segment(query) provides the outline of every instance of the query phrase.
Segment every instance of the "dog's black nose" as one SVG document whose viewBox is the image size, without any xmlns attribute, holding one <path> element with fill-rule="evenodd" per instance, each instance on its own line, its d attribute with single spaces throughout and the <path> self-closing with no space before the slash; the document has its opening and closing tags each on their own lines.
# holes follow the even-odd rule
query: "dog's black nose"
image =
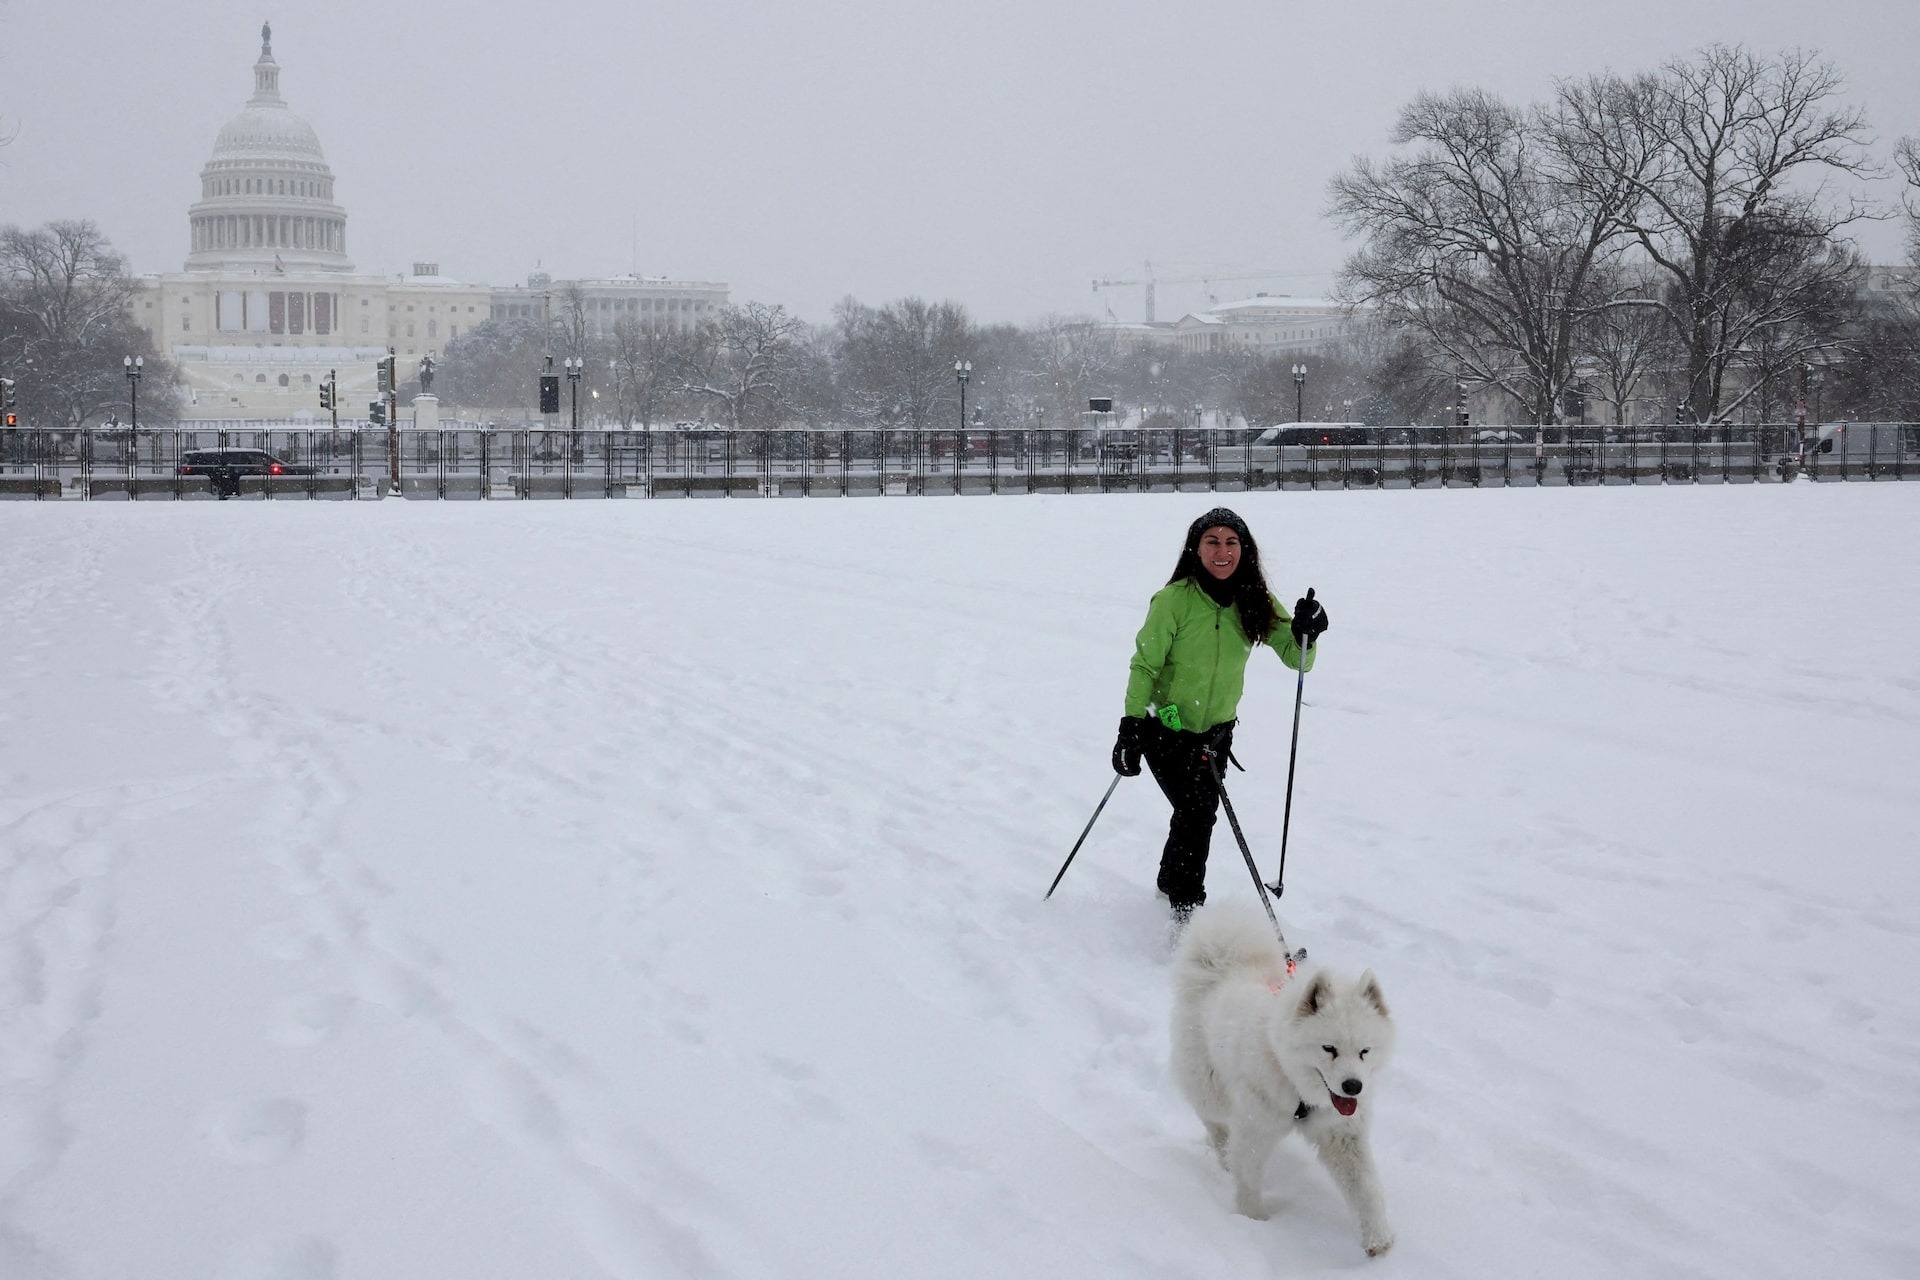
<svg viewBox="0 0 1920 1280">
<path fill-rule="evenodd" d="M 1356 1096 L 1362 1091 L 1363 1085 L 1359 1079 L 1349 1078 L 1342 1082 L 1342 1089 L 1349 1096 Z"/>
</svg>

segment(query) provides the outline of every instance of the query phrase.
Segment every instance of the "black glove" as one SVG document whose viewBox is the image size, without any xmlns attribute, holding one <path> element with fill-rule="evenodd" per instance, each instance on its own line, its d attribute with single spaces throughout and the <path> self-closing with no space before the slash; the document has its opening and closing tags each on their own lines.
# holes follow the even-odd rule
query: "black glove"
<svg viewBox="0 0 1920 1280">
<path fill-rule="evenodd" d="M 1309 588 L 1307 594 L 1297 601 L 1291 622 L 1291 630 L 1297 644 L 1304 648 L 1314 643 L 1320 635 L 1328 629 L 1328 618 L 1325 610 L 1315 598 L 1313 589 Z"/>
<path fill-rule="evenodd" d="M 1119 723 L 1118 733 L 1112 754 L 1112 766 L 1117 774 L 1130 777 L 1140 774 L 1142 748 L 1152 721 L 1146 717 L 1123 717 Z"/>
</svg>

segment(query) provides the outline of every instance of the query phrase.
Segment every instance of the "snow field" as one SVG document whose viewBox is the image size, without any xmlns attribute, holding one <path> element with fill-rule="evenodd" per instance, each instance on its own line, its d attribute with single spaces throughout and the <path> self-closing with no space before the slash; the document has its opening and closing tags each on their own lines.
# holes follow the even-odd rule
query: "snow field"
<svg viewBox="0 0 1920 1280">
<path fill-rule="evenodd" d="M 1206 495 L 868 501 L 0 507 L 0 1277 L 352 1280 L 359 1277 L 1236 1276 L 1905 1276 L 1920 1271 L 1916 881 L 1920 486 L 1236 495 L 1284 600 L 1316 586 L 1334 624 L 1307 689 L 1284 915 L 1318 962 L 1377 971 L 1402 1028 L 1374 1130 L 1397 1248 L 1368 1264 L 1343 1204 L 1303 1148 L 1284 1147 L 1269 1172 L 1270 1222 L 1233 1217 L 1230 1186 L 1166 1075 L 1166 940 L 1152 884 L 1165 806 L 1147 778 L 1124 782 L 1051 902 L 1039 898 L 1101 793 L 1133 634 Z M 1294 674 L 1256 653 L 1229 788 L 1264 872 L 1277 857 Z M 1224 822 L 1208 875 L 1215 898 L 1253 894 Z"/>
</svg>

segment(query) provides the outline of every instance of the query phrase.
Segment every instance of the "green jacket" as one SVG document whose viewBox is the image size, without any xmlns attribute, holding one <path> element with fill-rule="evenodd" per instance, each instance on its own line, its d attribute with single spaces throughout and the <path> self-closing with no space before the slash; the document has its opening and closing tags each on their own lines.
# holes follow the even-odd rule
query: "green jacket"
<svg viewBox="0 0 1920 1280">
<path fill-rule="evenodd" d="M 1169 706 L 1177 706 L 1182 729 L 1199 732 L 1234 719 L 1244 685 L 1244 670 L 1253 647 L 1232 605 L 1220 606 L 1190 577 L 1162 587 L 1152 598 L 1145 623 L 1138 634 L 1126 692 L 1125 715 L 1142 716 Z M 1301 667 L 1302 653 L 1290 630 L 1290 613 L 1275 599 L 1275 624 L 1267 642 L 1289 668 L 1311 670 L 1319 645 L 1307 650 L 1305 668 Z"/>
</svg>

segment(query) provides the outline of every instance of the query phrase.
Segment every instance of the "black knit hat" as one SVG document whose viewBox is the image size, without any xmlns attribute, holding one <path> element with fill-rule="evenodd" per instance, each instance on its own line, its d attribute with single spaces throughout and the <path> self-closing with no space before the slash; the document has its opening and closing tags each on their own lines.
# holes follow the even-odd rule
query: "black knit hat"
<svg viewBox="0 0 1920 1280">
<path fill-rule="evenodd" d="M 1239 537 L 1243 544 L 1252 544 L 1254 540 L 1245 521 L 1229 508 L 1216 507 L 1196 519 L 1190 527 L 1186 539 L 1186 551 L 1196 551 L 1201 538 L 1207 529 L 1215 527 L 1226 527 L 1232 529 Z"/>
</svg>

